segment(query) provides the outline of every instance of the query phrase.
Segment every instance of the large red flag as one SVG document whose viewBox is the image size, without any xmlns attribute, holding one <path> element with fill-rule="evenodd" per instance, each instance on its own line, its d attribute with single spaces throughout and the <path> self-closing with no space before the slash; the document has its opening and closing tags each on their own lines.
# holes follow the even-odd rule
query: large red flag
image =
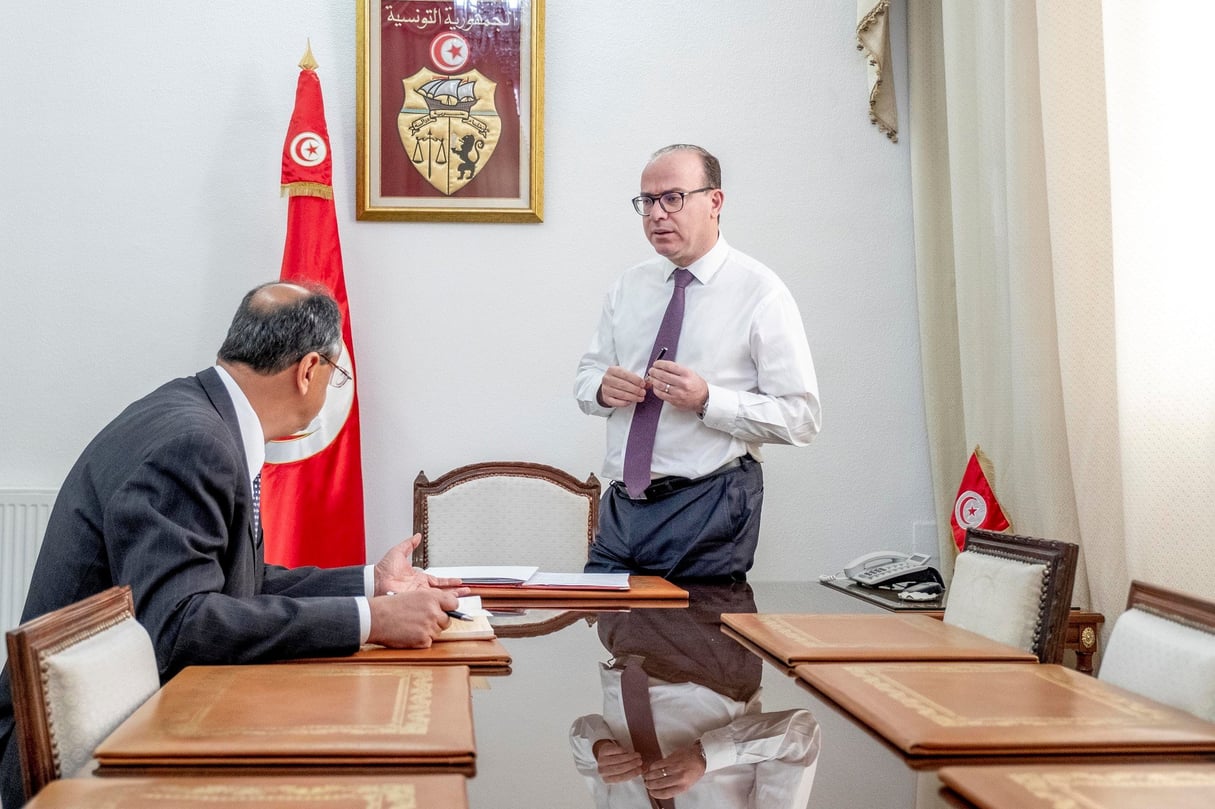
<svg viewBox="0 0 1215 809">
<path fill-rule="evenodd" d="M 329 567 L 364 563 L 365 557 L 365 534 L 357 385 L 349 312 L 332 187 L 332 161 L 320 85 L 310 49 L 301 62 L 295 104 L 282 156 L 282 193 L 289 196 L 286 240 L 280 279 L 322 285 L 331 291 L 343 314 L 342 352 L 335 362 L 355 377 L 341 388 L 328 388 L 325 406 L 315 422 L 303 434 L 267 444 L 267 462 L 262 474 L 262 521 L 265 531 L 265 553 L 267 561 L 288 566 L 311 565 Z"/>
<path fill-rule="evenodd" d="M 964 550 L 966 529 L 973 527 L 999 531 L 1008 527 L 1009 523 L 997 500 L 981 462 L 986 460 L 977 445 L 970 458 L 962 479 L 955 501 L 951 522 L 956 544 L 959 550 Z"/>
</svg>

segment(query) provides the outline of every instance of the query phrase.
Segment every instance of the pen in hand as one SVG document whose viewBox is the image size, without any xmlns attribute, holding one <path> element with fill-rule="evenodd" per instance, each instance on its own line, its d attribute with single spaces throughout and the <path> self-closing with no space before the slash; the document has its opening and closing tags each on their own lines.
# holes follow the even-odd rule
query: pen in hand
<svg viewBox="0 0 1215 809">
<path fill-rule="evenodd" d="M 663 359 L 668 350 L 667 347 L 662 347 L 659 351 L 651 365 L 656 362 Z M 649 382 L 650 377 L 648 371 L 644 379 L 645 382 Z"/>
</svg>

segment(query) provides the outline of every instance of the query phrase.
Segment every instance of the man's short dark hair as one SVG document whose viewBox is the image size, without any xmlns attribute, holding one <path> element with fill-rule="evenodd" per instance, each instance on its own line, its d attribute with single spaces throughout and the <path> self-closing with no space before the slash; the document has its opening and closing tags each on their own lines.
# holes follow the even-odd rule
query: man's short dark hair
<svg viewBox="0 0 1215 809">
<path fill-rule="evenodd" d="M 656 151 L 650 158 L 650 162 L 665 154 L 680 151 L 692 151 L 701 157 L 705 179 L 704 183 L 707 188 L 721 188 L 721 172 L 720 163 L 716 157 L 702 147 L 691 144 L 672 144 Z"/>
<path fill-rule="evenodd" d="M 246 365 L 259 374 L 273 374 L 283 371 L 311 352 L 320 352 L 333 360 L 341 345 L 341 312 L 336 302 L 323 287 L 301 285 L 308 293 L 284 302 L 274 301 L 259 292 L 283 282 L 269 282 L 250 290 L 242 299 L 218 354 L 220 360 Z"/>
</svg>

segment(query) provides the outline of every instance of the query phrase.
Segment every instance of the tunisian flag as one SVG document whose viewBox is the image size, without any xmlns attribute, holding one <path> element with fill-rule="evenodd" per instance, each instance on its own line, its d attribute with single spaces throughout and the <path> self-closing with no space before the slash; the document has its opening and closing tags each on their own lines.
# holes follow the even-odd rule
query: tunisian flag
<svg viewBox="0 0 1215 809">
<path fill-rule="evenodd" d="M 266 464 L 263 469 L 261 502 L 266 561 L 291 567 L 310 564 L 329 568 L 365 562 L 365 532 L 357 385 L 349 312 L 332 187 L 332 161 L 320 85 L 310 47 L 301 63 L 295 105 L 284 146 L 282 161 L 282 193 L 289 197 L 285 247 L 280 280 L 324 286 L 333 294 L 343 314 L 341 356 L 332 359 L 355 377 L 341 388 L 328 388 L 325 405 L 316 421 L 301 434 L 267 444 Z"/>
<path fill-rule="evenodd" d="M 986 460 L 977 445 L 969 460 L 956 497 L 951 520 L 951 525 L 959 552 L 964 549 L 966 530 L 972 527 L 999 531 L 1008 527 L 1009 523 L 1002 510 L 989 483 L 983 465 Z"/>
</svg>

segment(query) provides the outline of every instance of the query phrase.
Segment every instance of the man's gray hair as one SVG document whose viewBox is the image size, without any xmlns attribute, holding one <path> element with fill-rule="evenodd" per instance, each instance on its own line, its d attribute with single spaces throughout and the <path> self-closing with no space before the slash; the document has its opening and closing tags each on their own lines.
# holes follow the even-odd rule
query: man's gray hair
<svg viewBox="0 0 1215 809">
<path fill-rule="evenodd" d="M 311 352 L 319 352 L 333 361 L 341 346 L 341 312 L 336 302 L 325 288 L 302 286 L 308 293 L 284 302 L 276 301 L 259 292 L 283 282 L 269 282 L 250 290 L 242 299 L 218 354 L 219 360 L 245 364 L 259 374 L 273 374 L 283 371 Z"/>
</svg>

